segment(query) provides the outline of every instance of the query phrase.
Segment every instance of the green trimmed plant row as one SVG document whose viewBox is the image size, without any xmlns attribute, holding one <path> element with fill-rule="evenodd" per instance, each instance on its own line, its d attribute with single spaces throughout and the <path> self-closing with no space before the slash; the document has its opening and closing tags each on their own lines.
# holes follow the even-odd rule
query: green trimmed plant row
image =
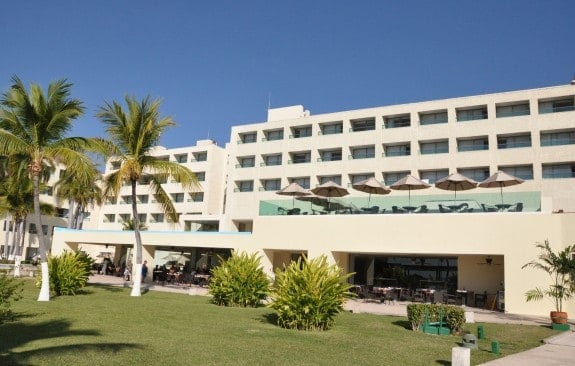
<svg viewBox="0 0 575 366">
<path fill-rule="evenodd" d="M 425 319 L 427 313 L 429 317 L 429 321 L 436 322 L 440 321 L 439 316 L 440 311 L 443 313 L 444 317 L 443 321 L 453 334 L 460 334 L 463 330 L 465 322 L 465 311 L 460 307 L 451 305 L 435 304 L 407 304 L 407 312 L 408 320 L 411 325 L 413 331 L 420 331 Z"/>
</svg>

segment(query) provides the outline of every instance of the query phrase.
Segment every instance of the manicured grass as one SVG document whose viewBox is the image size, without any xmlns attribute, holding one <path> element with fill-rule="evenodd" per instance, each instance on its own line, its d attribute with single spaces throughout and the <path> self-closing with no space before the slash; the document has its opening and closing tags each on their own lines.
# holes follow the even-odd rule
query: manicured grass
<svg viewBox="0 0 575 366">
<path fill-rule="evenodd" d="M 363 314 L 342 313 L 337 317 L 335 326 L 327 332 L 306 332 L 281 329 L 273 323 L 273 312 L 265 308 L 251 309 L 219 307 L 209 303 L 209 298 L 161 292 L 149 292 L 138 298 L 130 297 L 128 289 L 90 285 L 82 294 L 72 297 L 59 297 L 47 302 L 36 302 L 38 290 L 33 287 L 33 281 L 25 280 L 24 298 L 12 307 L 19 314 L 15 320 L 0 325 L 0 365 L 138 365 L 143 364 L 196 365 L 343 365 L 374 364 L 383 365 L 400 364 L 411 365 L 450 364 L 452 347 L 459 346 L 461 336 L 433 336 L 411 331 L 406 318 Z M 543 339 L 556 333 L 548 327 L 521 325 L 484 324 L 486 339 L 479 341 L 479 350 L 472 350 L 472 364 L 478 364 L 500 357 L 491 353 L 491 341 L 495 339 L 500 342 L 502 356 L 539 346 Z M 476 334 L 477 324 L 471 324 L 469 330 Z"/>
</svg>

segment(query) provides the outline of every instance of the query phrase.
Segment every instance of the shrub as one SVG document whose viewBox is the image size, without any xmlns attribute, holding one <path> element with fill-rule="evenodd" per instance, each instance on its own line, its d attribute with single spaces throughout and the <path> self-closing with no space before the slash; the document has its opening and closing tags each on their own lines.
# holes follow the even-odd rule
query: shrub
<svg viewBox="0 0 575 366">
<path fill-rule="evenodd" d="M 78 290 L 86 286 L 88 278 L 91 273 L 91 268 L 94 261 L 84 251 L 78 251 L 74 252 L 65 252 L 58 257 L 48 257 L 48 263 L 50 278 L 50 283 L 51 295 L 75 295 Z M 38 273 L 37 282 L 38 288 L 41 284 L 41 273 Z"/>
<path fill-rule="evenodd" d="M 451 331 L 452 333 L 459 334 L 463 329 L 465 322 L 465 313 L 463 309 L 457 306 L 453 306 L 440 304 L 407 304 L 407 310 L 408 320 L 411 324 L 412 330 L 419 331 L 425 319 L 426 311 L 429 317 L 429 321 L 435 322 L 439 321 L 439 317 L 440 309 L 443 313 L 446 325 Z"/>
<path fill-rule="evenodd" d="M 13 301 L 18 301 L 22 296 L 22 282 L 18 281 L 11 277 L 2 274 L 0 277 L 0 325 L 3 321 L 3 320 L 10 316 L 11 312 L 10 306 Z"/>
<path fill-rule="evenodd" d="M 346 281 L 353 273 L 343 275 L 340 267 L 336 265 L 329 265 L 325 256 L 310 260 L 300 257 L 297 262 L 292 262 L 285 268 L 276 270 L 276 277 L 271 293 L 271 301 L 268 306 L 277 312 L 277 321 L 280 326 L 291 329 L 306 330 L 327 330 L 333 325 L 336 315 L 342 310 L 345 300 L 354 296 L 349 290 L 351 286 Z"/>
<path fill-rule="evenodd" d="M 270 281 L 260 264 L 260 258 L 253 254 L 249 255 L 245 252 L 241 253 L 232 252 L 231 257 L 226 260 L 222 260 L 220 265 L 212 269 L 209 287 L 209 291 L 212 296 L 212 302 L 218 305 L 223 306 L 255 307 L 260 305 L 263 300 L 268 296 Z"/>
</svg>

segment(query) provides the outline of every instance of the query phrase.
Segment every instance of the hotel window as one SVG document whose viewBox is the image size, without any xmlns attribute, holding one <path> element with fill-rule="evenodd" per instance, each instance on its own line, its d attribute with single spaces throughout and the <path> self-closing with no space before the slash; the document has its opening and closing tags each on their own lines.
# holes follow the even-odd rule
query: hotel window
<svg viewBox="0 0 575 366">
<path fill-rule="evenodd" d="M 109 205 L 116 204 L 117 200 L 116 197 L 107 197 L 105 201 L 105 205 Z"/>
<path fill-rule="evenodd" d="M 140 223 L 146 223 L 147 218 L 147 214 L 143 213 L 145 214 L 138 214 L 138 218 Z"/>
<path fill-rule="evenodd" d="M 310 178 L 308 177 L 295 177 L 293 178 L 288 178 L 288 181 L 291 183 L 296 183 L 298 184 L 305 189 L 309 189 L 310 187 Z"/>
<path fill-rule="evenodd" d="M 132 196 L 130 195 L 124 195 L 122 196 L 121 197 L 121 203 L 124 204 L 130 204 L 134 201 L 132 201 Z"/>
<path fill-rule="evenodd" d="M 480 106 L 480 107 L 461 109 L 456 109 L 457 120 L 458 122 L 478 120 L 487 119 L 488 117 L 487 106 Z"/>
<path fill-rule="evenodd" d="M 520 148 L 525 147 L 531 147 L 531 134 L 520 134 L 522 135 L 498 136 L 497 137 L 498 149 Z"/>
<path fill-rule="evenodd" d="M 172 193 L 171 196 L 173 201 L 177 203 L 185 202 L 184 201 L 184 193 Z"/>
<path fill-rule="evenodd" d="M 554 132 L 541 132 L 541 146 L 545 147 L 546 146 L 554 146 L 575 144 L 575 131 L 569 130 L 570 131 Z"/>
<path fill-rule="evenodd" d="M 281 189 L 281 179 L 277 178 L 278 179 L 269 179 L 261 180 L 261 184 L 262 184 L 261 190 L 268 191 L 277 191 Z"/>
<path fill-rule="evenodd" d="M 283 129 L 280 129 L 276 130 L 264 131 L 264 133 L 265 137 L 264 137 L 263 141 L 269 141 L 282 140 L 284 137 L 284 133 Z"/>
<path fill-rule="evenodd" d="M 375 119 L 376 118 L 372 117 L 370 118 L 358 119 L 350 120 L 351 126 L 350 132 L 355 132 L 368 131 L 375 130 Z"/>
<path fill-rule="evenodd" d="M 341 175 L 331 175 L 327 176 L 318 176 L 318 180 L 320 185 L 326 183 L 330 181 L 332 181 L 339 185 L 341 185 Z"/>
<path fill-rule="evenodd" d="M 554 113 L 568 111 L 575 111 L 575 98 L 572 96 L 569 97 L 563 97 L 556 99 L 551 100 L 539 101 L 539 114 Z"/>
<path fill-rule="evenodd" d="M 198 162 L 202 162 L 207 160 L 207 152 L 205 151 L 201 152 L 194 152 L 193 155 L 193 161 Z"/>
<path fill-rule="evenodd" d="M 425 112 L 419 113 L 420 125 L 424 126 L 425 125 L 441 124 L 449 122 L 448 121 L 448 114 L 446 110 L 442 110 L 444 111 L 432 112 Z"/>
<path fill-rule="evenodd" d="M 240 138 L 239 143 L 247 144 L 248 143 L 255 143 L 257 140 L 257 133 L 255 132 L 249 132 L 247 133 L 243 133 L 239 134 Z"/>
<path fill-rule="evenodd" d="M 150 177 L 147 175 L 142 175 L 139 180 L 138 183 L 140 185 L 149 185 L 150 181 Z"/>
<path fill-rule="evenodd" d="M 120 168 L 121 166 L 121 162 L 119 161 L 112 161 L 111 164 L 111 168 L 112 170 L 116 170 Z"/>
<path fill-rule="evenodd" d="M 164 214 L 162 213 L 152 213 L 150 222 L 153 223 L 160 223 L 164 222 Z"/>
<path fill-rule="evenodd" d="M 407 175 L 411 174 L 411 172 L 409 171 L 400 171 L 398 172 L 384 172 L 383 177 L 384 175 L 384 183 L 389 186 L 403 178 Z"/>
<path fill-rule="evenodd" d="M 449 175 L 449 173 L 448 169 L 439 169 L 441 170 L 436 170 L 420 171 L 419 174 L 421 178 L 421 180 L 430 184 L 434 184 L 437 181 Z"/>
<path fill-rule="evenodd" d="M 300 138 L 312 136 L 312 128 L 313 127 L 310 125 L 305 126 L 291 127 L 292 134 L 291 137 L 294 138 Z"/>
<path fill-rule="evenodd" d="M 317 160 L 323 162 L 332 161 L 341 161 L 342 159 L 342 150 L 340 147 L 339 149 L 323 150 L 319 150 L 320 158 Z"/>
<path fill-rule="evenodd" d="M 237 181 L 236 184 L 237 187 L 235 191 L 242 192 L 252 192 L 253 190 L 253 180 L 247 180 L 245 181 Z"/>
<path fill-rule="evenodd" d="M 496 118 L 519 116 L 530 115 L 530 109 L 529 102 L 521 102 L 516 104 L 504 105 L 496 105 Z"/>
<path fill-rule="evenodd" d="M 176 161 L 176 162 L 181 163 L 187 163 L 188 155 L 187 153 L 183 154 L 175 154 L 174 157 Z"/>
<path fill-rule="evenodd" d="M 311 153 L 310 151 L 306 151 L 304 152 L 294 152 L 290 153 L 291 160 L 290 161 L 291 164 L 294 164 L 309 163 L 311 159 Z"/>
<path fill-rule="evenodd" d="M 149 196 L 147 195 L 137 195 L 137 203 L 141 203 L 144 204 L 148 203 Z"/>
<path fill-rule="evenodd" d="M 374 177 L 374 174 L 372 173 L 367 173 L 365 174 L 354 174 L 350 175 L 350 181 L 352 185 L 368 179 Z"/>
<path fill-rule="evenodd" d="M 442 141 L 420 142 L 420 152 L 422 155 L 448 153 L 448 141 L 446 140 L 442 140 Z"/>
<path fill-rule="evenodd" d="M 30 223 L 29 225 L 28 232 L 31 234 L 37 234 L 37 230 L 36 225 L 35 223 Z"/>
<path fill-rule="evenodd" d="M 322 135 L 341 134 L 343 131 L 343 122 L 339 121 L 341 122 L 329 123 L 325 123 L 320 125 L 320 132 L 318 132 Z"/>
<path fill-rule="evenodd" d="M 350 148 L 351 152 L 349 159 L 363 159 L 374 158 L 375 156 L 375 149 L 374 145 L 370 145 L 372 146 L 352 147 Z"/>
<path fill-rule="evenodd" d="M 459 139 L 457 140 L 458 152 L 476 151 L 485 150 L 489 150 L 488 137 L 476 137 L 472 138 Z"/>
<path fill-rule="evenodd" d="M 459 173 L 478 182 L 480 182 L 488 178 L 489 176 L 489 167 L 482 167 L 478 168 L 464 168 L 458 169 L 458 173 Z"/>
<path fill-rule="evenodd" d="M 53 187 L 51 186 L 40 187 L 40 194 L 44 194 L 50 196 L 54 195 L 53 194 Z"/>
<path fill-rule="evenodd" d="M 240 163 L 236 165 L 236 168 L 243 168 L 254 167 L 255 165 L 255 157 L 253 156 L 247 156 L 245 157 L 238 157 L 238 162 Z"/>
<path fill-rule="evenodd" d="M 201 181 L 205 181 L 205 172 L 201 171 L 203 172 L 195 172 L 195 173 L 197 180 L 201 182 Z"/>
<path fill-rule="evenodd" d="M 518 165 L 516 166 L 500 166 L 498 169 L 504 172 L 524 180 L 532 180 L 533 178 L 533 169 L 532 165 Z"/>
<path fill-rule="evenodd" d="M 411 155 L 411 150 L 409 141 L 408 143 L 404 143 L 395 145 L 384 145 L 384 154 L 386 157 L 407 156 Z"/>
<path fill-rule="evenodd" d="M 104 223 L 110 223 L 115 221 L 115 214 L 105 214 L 103 220 Z"/>
<path fill-rule="evenodd" d="M 272 155 L 264 155 L 263 158 L 263 163 L 259 164 L 262 166 L 277 166 L 282 164 L 282 154 L 274 154 Z"/>
<path fill-rule="evenodd" d="M 192 192 L 194 193 L 190 193 L 190 199 L 187 201 L 190 202 L 203 202 L 204 200 L 204 192 Z"/>
<path fill-rule="evenodd" d="M 558 163 L 556 164 L 543 164 L 542 169 L 542 175 L 543 179 L 550 179 L 571 178 L 575 178 L 575 163 Z"/>
<path fill-rule="evenodd" d="M 404 115 L 396 116 L 384 117 L 384 126 L 386 129 L 389 128 L 394 128 L 409 127 L 411 124 L 410 114 L 405 114 Z"/>
<path fill-rule="evenodd" d="M 160 161 L 169 161 L 169 156 L 165 155 L 163 156 L 156 156 L 156 159 Z"/>
<path fill-rule="evenodd" d="M 127 222 L 131 219 L 131 214 L 119 214 L 118 223 L 122 223 Z"/>
<path fill-rule="evenodd" d="M 44 235 L 47 235 L 48 233 L 48 225 L 42 225 L 42 231 Z"/>
</svg>

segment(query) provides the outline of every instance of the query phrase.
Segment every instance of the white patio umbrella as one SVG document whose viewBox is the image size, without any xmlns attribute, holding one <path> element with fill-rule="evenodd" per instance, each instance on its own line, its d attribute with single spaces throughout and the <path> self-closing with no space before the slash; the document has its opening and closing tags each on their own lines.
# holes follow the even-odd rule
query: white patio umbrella
<svg viewBox="0 0 575 366">
<path fill-rule="evenodd" d="M 296 196 L 306 196 L 311 194 L 310 190 L 305 189 L 295 182 L 292 182 L 287 186 L 276 192 L 276 194 L 281 195 L 293 196 L 292 197 L 292 208 L 296 207 L 295 206 L 295 202 L 294 200 Z"/>
<path fill-rule="evenodd" d="M 454 201 L 457 197 L 457 191 L 461 191 L 473 189 L 477 187 L 477 182 L 472 179 L 465 176 L 459 173 L 455 173 L 439 180 L 435 183 L 435 187 L 440 189 L 454 191 Z"/>
<path fill-rule="evenodd" d="M 483 181 L 478 184 L 479 187 L 486 188 L 495 188 L 499 187 L 500 189 L 501 202 L 503 205 L 503 196 L 502 191 L 503 187 L 511 186 L 520 184 L 524 182 L 524 180 L 516 177 L 507 173 L 503 171 L 498 171 L 493 174 Z"/>
<path fill-rule="evenodd" d="M 362 192 L 369 193 L 368 202 L 367 207 L 370 207 L 370 203 L 371 195 L 374 194 L 384 195 L 389 194 L 391 190 L 373 177 L 368 178 L 357 183 L 352 185 L 353 188 L 357 190 Z"/>
<path fill-rule="evenodd" d="M 322 184 L 311 190 L 311 192 L 318 196 L 324 197 L 328 198 L 328 210 L 330 207 L 330 201 L 331 197 L 342 197 L 348 195 L 349 193 L 346 189 L 342 187 L 338 184 L 332 181 L 327 182 Z"/>
<path fill-rule="evenodd" d="M 410 194 L 411 190 L 427 189 L 431 187 L 431 185 L 420 180 L 416 178 L 411 175 L 407 175 L 388 187 L 394 190 L 408 190 L 409 194 L 409 204 L 411 207 L 410 198 Z"/>
</svg>

